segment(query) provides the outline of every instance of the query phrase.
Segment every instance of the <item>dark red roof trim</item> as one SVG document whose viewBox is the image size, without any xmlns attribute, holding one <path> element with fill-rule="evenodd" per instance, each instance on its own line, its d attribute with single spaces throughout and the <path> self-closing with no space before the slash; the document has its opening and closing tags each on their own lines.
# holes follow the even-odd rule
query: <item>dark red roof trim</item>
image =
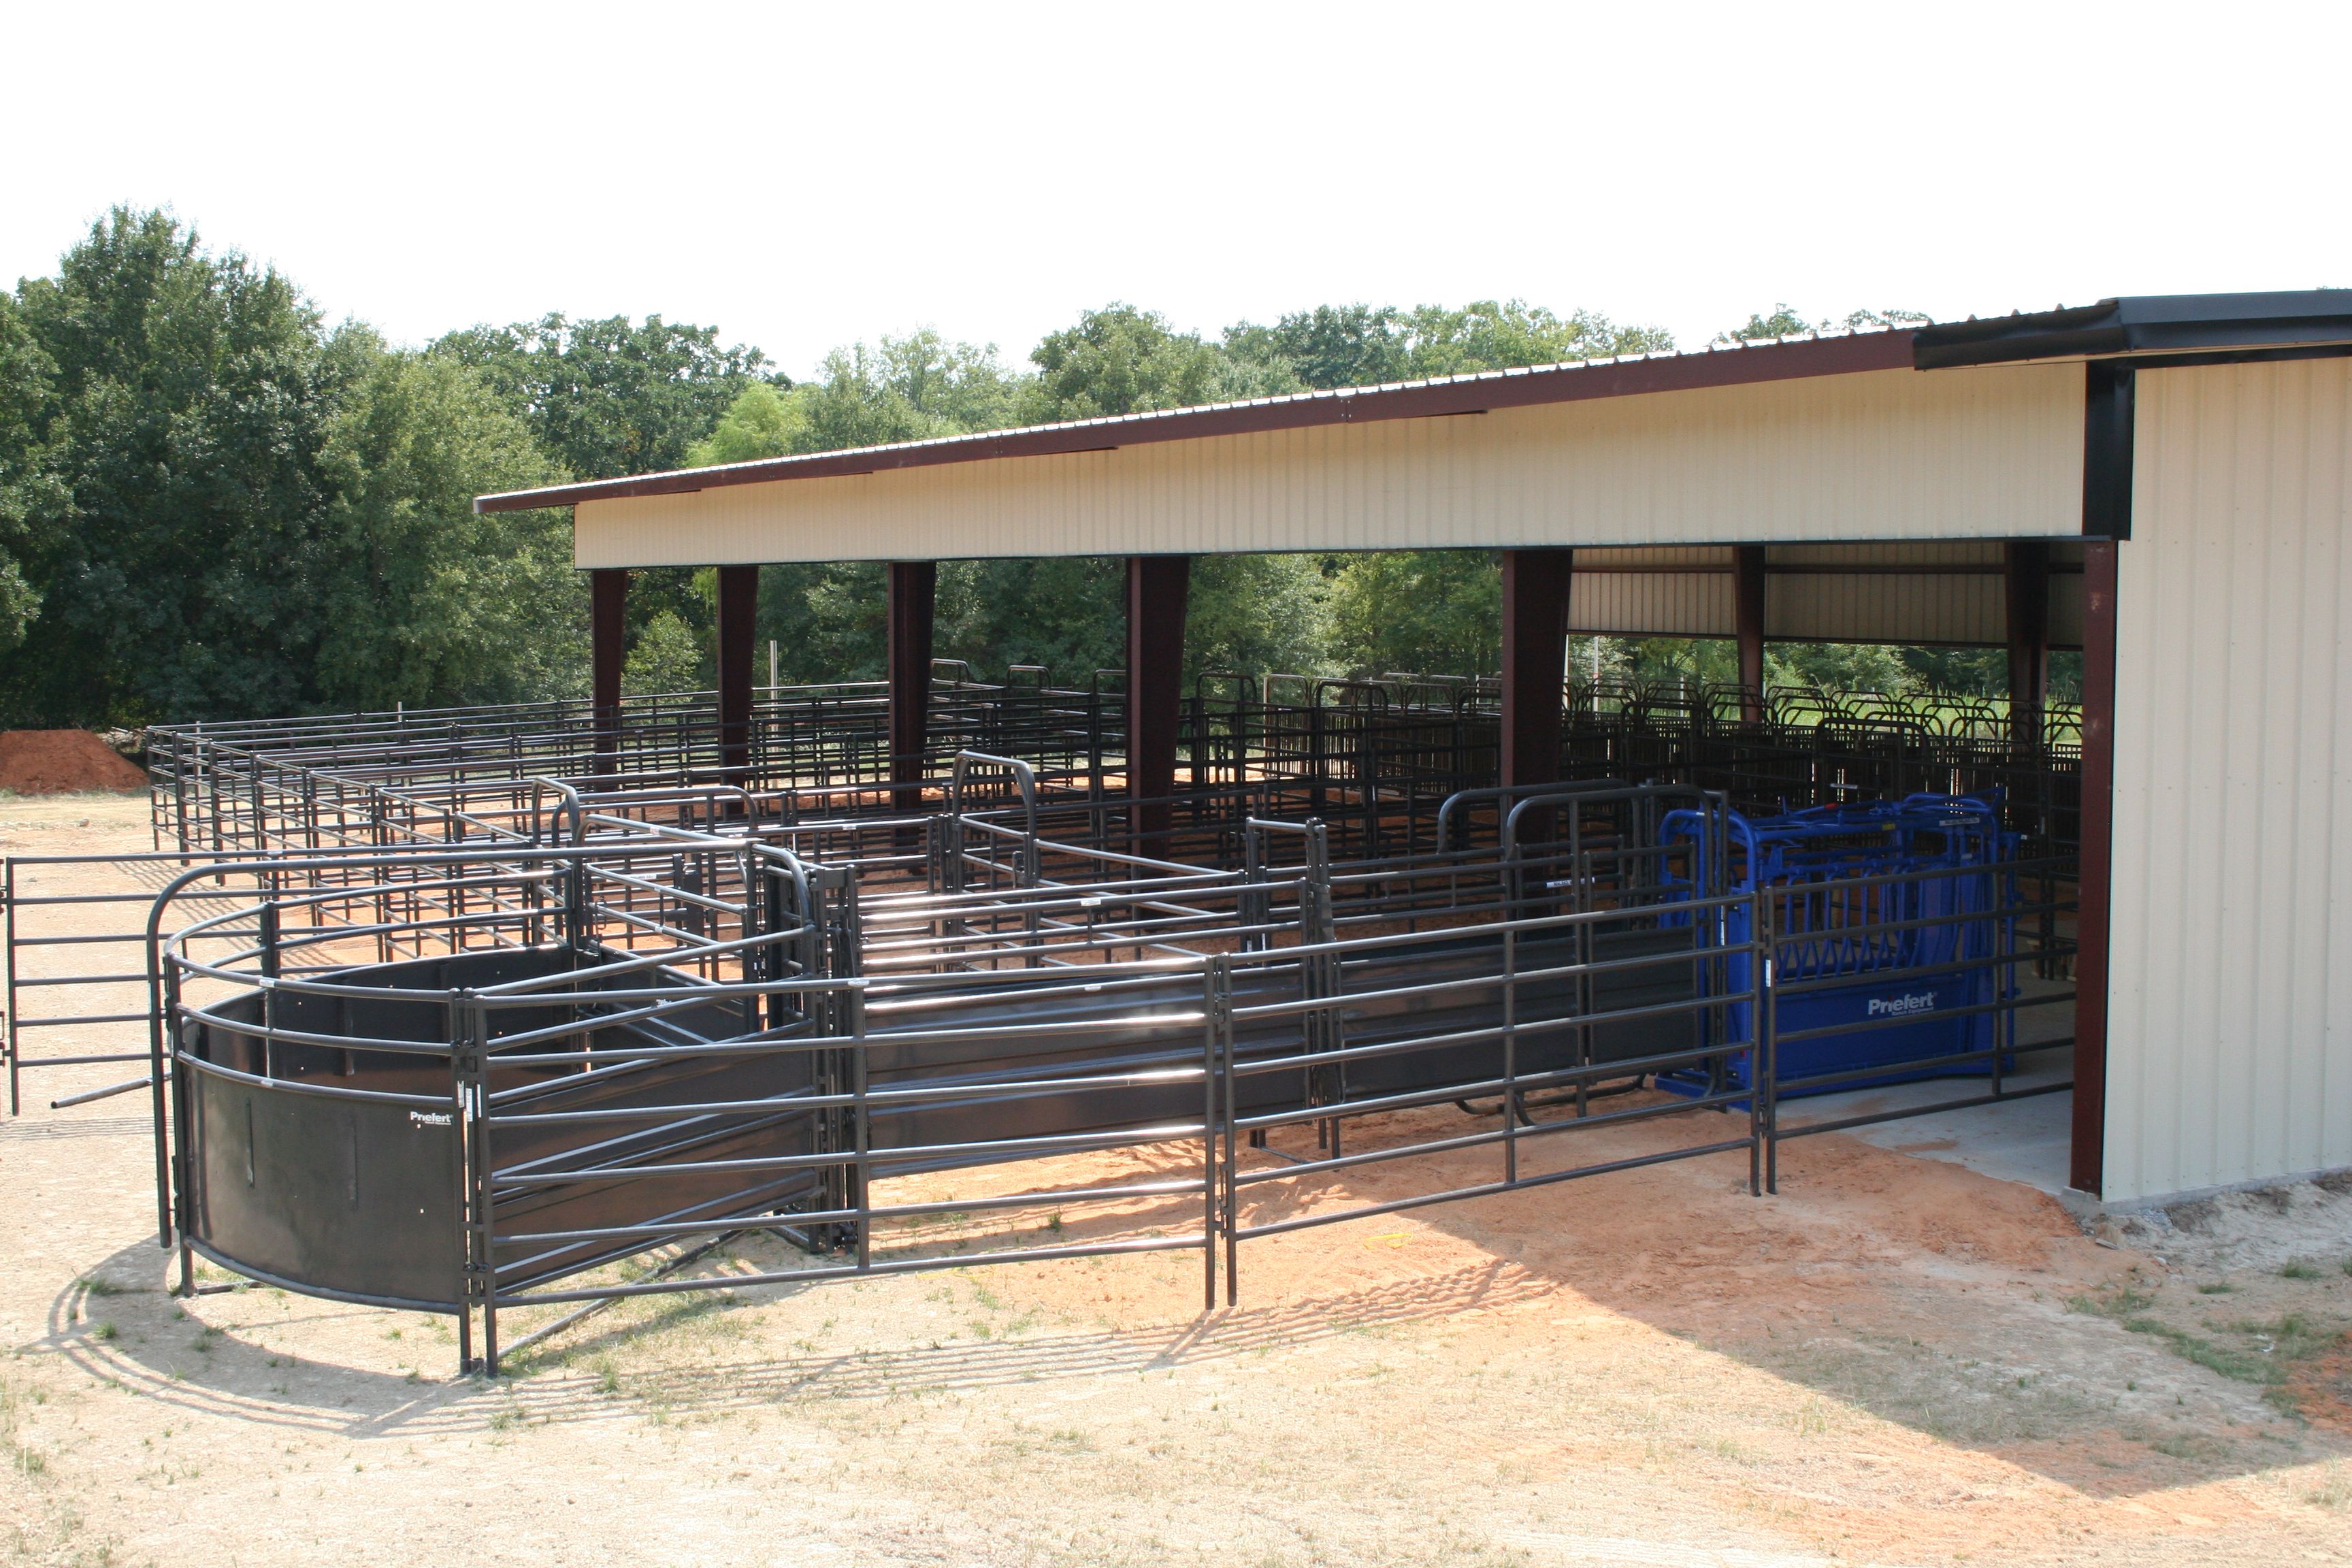
<svg viewBox="0 0 2352 1568">
<path fill-rule="evenodd" d="M 1342 424 L 1481 413 L 1504 408 L 1913 367 L 1913 331 L 1887 330 L 1632 360 L 1600 362 L 1170 411 L 559 486 L 478 497 L 477 511 L 520 510 L 593 500 L 688 493 L 724 486 L 833 477 L 1006 458 L 1071 454 L 1133 445 Z"/>
</svg>

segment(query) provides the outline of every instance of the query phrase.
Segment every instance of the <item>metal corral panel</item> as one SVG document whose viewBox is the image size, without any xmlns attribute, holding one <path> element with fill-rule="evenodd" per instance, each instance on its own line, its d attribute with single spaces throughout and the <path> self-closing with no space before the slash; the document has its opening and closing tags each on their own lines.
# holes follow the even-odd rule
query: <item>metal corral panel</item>
<svg viewBox="0 0 2352 1568">
<path fill-rule="evenodd" d="M 1289 428 L 1076 453 L 1013 458 L 579 503 L 575 516 L 576 561 L 582 568 L 854 559 L 920 559 L 1575 544 L 1654 544 L 2063 534 L 2079 529 L 2084 372 L 2078 363 L 1931 371 L 1897 369 L 1499 409 L 1489 413 Z"/>
<path fill-rule="evenodd" d="M 2352 1164 L 2352 360 L 2338 358 L 2139 373 L 2132 540 L 2119 547 L 2111 1001 L 2104 1178 L 2110 1200 L 2143 1198 Z"/>
</svg>

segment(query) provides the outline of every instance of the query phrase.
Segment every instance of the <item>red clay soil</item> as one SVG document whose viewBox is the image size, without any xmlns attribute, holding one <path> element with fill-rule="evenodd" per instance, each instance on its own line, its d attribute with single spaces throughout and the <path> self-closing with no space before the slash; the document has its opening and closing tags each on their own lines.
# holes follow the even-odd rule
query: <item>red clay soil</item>
<svg viewBox="0 0 2352 1568">
<path fill-rule="evenodd" d="M 94 734 L 79 729 L 0 731 L 0 788 L 22 795 L 46 795 L 78 792 L 144 790 L 148 782 L 145 773 Z"/>
</svg>

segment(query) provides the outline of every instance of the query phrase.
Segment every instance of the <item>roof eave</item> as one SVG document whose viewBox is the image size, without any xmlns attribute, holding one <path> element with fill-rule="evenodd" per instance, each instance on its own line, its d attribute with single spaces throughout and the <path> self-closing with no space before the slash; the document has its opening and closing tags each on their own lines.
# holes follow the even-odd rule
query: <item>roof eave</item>
<svg viewBox="0 0 2352 1568">
<path fill-rule="evenodd" d="M 1483 414 L 1496 409 L 1913 367 L 1913 330 L 1828 334 L 1694 353 L 1595 362 L 1199 407 L 601 480 L 478 497 L 477 512 L 520 510 L 794 479 L 853 477 L 884 471 L 1011 458 L 1069 455 L 1152 443 L 1357 423 Z"/>
</svg>

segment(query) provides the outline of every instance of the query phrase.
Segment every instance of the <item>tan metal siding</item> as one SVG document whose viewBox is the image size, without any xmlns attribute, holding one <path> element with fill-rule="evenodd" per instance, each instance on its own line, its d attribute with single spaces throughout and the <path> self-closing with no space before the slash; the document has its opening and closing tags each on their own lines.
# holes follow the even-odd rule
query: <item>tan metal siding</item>
<svg viewBox="0 0 2352 1568">
<path fill-rule="evenodd" d="M 576 562 L 585 567 L 827 560 L 1381 549 L 1559 544 L 1685 544 L 1746 541 L 2060 535 L 2079 528 L 2082 371 L 2077 364 L 1918 372 L 1895 370 L 1499 410 L 1488 414 L 1291 429 L 1058 456 L 998 459 L 847 477 L 726 487 L 693 494 L 583 502 L 576 510 Z"/>
<path fill-rule="evenodd" d="M 1782 546 L 1769 550 L 1764 616 L 1766 638 L 1851 642 L 2003 644 L 2007 635 L 2002 547 L 1997 542 L 1933 542 Z"/>
<path fill-rule="evenodd" d="M 2106 1195 L 2127 1200 L 2352 1164 L 2352 360 L 2331 360 L 2143 372 L 2139 377 L 2133 535 L 2119 557 L 2112 997 L 2105 1165 Z"/>
<path fill-rule="evenodd" d="M 1571 635 L 1673 636 L 1727 637 L 1735 635 L 1737 609 L 1732 552 L 1727 546 L 1584 550 L 1577 552 L 1571 587 L 1569 625 Z"/>
</svg>

